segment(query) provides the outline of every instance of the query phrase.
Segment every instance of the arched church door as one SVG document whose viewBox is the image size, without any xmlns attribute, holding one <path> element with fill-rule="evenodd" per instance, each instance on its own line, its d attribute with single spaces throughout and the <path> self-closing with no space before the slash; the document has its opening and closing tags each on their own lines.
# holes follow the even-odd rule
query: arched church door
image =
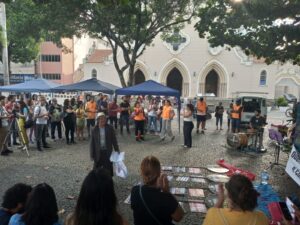
<svg viewBox="0 0 300 225">
<path fill-rule="evenodd" d="M 219 94 L 219 77 L 218 73 L 214 70 L 211 70 L 207 75 L 205 81 L 205 94 L 209 94 L 213 93 L 216 96 L 220 95 Z"/>
<path fill-rule="evenodd" d="M 144 73 L 140 70 L 138 69 L 134 74 L 134 82 L 133 84 L 135 85 L 145 82 L 145 77 Z"/>
<path fill-rule="evenodd" d="M 167 81 L 166 83 L 168 87 L 178 90 L 180 93 L 181 96 L 182 92 L 182 86 L 183 78 L 180 72 L 177 68 L 173 68 L 170 72 L 167 77 Z"/>
</svg>

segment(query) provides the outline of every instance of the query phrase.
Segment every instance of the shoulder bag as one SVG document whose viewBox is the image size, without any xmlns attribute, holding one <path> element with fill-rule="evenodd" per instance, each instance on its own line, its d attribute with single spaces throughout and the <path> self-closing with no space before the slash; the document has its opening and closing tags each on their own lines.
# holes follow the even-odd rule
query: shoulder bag
<svg viewBox="0 0 300 225">
<path fill-rule="evenodd" d="M 142 185 L 140 185 L 139 188 L 139 194 L 143 204 L 147 211 L 150 215 L 155 221 L 158 225 L 162 225 L 162 224 L 152 212 L 147 205 L 143 197 L 142 192 Z"/>
</svg>

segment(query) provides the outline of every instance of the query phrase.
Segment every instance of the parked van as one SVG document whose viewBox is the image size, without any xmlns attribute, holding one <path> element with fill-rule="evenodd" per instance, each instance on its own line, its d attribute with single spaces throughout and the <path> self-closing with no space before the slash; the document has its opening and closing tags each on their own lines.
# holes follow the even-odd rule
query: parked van
<svg viewBox="0 0 300 225">
<path fill-rule="evenodd" d="M 238 100 L 240 101 L 242 106 L 243 106 L 243 111 L 241 117 L 241 124 L 249 124 L 249 123 L 251 119 L 255 114 L 255 110 L 258 109 L 262 110 L 261 111 L 261 115 L 265 117 L 267 120 L 267 111 L 266 98 L 261 97 L 247 96 L 244 96 L 236 98 L 237 102 Z"/>
</svg>

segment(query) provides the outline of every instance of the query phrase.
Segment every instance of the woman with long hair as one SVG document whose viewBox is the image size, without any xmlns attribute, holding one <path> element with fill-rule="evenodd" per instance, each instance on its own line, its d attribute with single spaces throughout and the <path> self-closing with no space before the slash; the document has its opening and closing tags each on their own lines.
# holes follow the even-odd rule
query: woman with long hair
<svg viewBox="0 0 300 225">
<path fill-rule="evenodd" d="M 184 110 L 183 114 L 184 120 L 183 130 L 184 138 L 184 143 L 183 147 L 187 148 L 191 148 L 192 146 L 192 131 L 194 127 L 193 121 L 193 117 L 194 107 L 192 104 L 187 104 L 185 109 Z"/>
<path fill-rule="evenodd" d="M 82 101 L 79 101 L 78 104 L 78 106 L 76 110 L 76 132 L 78 140 L 84 140 L 84 136 L 83 136 L 85 124 L 85 114 L 84 105 Z"/>
<path fill-rule="evenodd" d="M 96 170 L 92 170 L 87 176 L 83 182 L 78 200 L 76 205 L 75 212 L 69 215 L 65 221 L 65 225 L 128 225 L 128 224 L 117 211 L 117 199 L 115 194 L 113 181 L 111 177 L 106 170 L 102 169 L 98 169 Z"/>
<path fill-rule="evenodd" d="M 145 140 L 144 137 L 144 125 L 145 117 L 144 110 L 140 103 L 137 101 L 134 106 L 134 113 L 135 129 L 135 133 L 136 141 Z"/>
<path fill-rule="evenodd" d="M 75 113 L 72 106 L 71 105 L 69 99 L 65 99 L 63 108 L 64 116 L 63 120 L 65 127 L 65 135 L 67 144 L 76 144 L 74 138 L 75 129 L 75 125 L 74 121 Z M 70 139 L 70 135 L 71 137 L 71 142 Z"/>
<path fill-rule="evenodd" d="M 172 132 L 171 125 L 171 123 L 175 115 L 174 111 L 171 104 L 170 100 L 166 100 L 165 102 L 165 106 L 164 104 L 161 117 L 162 119 L 162 127 L 160 137 L 161 141 L 164 141 L 167 134 L 171 139 L 172 142 L 175 138 L 175 137 Z"/>
<path fill-rule="evenodd" d="M 259 193 L 255 190 L 251 181 L 246 177 L 242 175 L 233 175 L 225 186 L 227 192 L 227 196 L 228 208 L 222 208 L 225 198 L 223 185 L 219 185 L 218 196 L 218 201 L 214 207 L 209 209 L 205 219 L 203 225 L 222 225 L 226 224 L 235 225 L 239 225 L 243 224 L 248 225 L 269 225 L 268 219 L 262 212 L 254 210 L 257 206 L 257 200 Z"/>
<path fill-rule="evenodd" d="M 21 137 L 19 137 L 20 141 L 25 149 L 25 147 L 29 148 L 29 141 L 25 126 L 26 120 L 29 115 L 29 109 L 27 105 L 26 104 L 23 99 L 19 102 L 19 108 L 18 118 L 17 116 L 18 121 L 17 122 L 19 127 L 19 131 L 21 135 Z"/>
<path fill-rule="evenodd" d="M 52 187 L 45 183 L 41 183 L 34 187 L 28 197 L 25 207 L 24 214 L 16 214 L 12 216 L 10 220 L 9 225 L 60 225 L 58 215 L 58 208 L 54 191 Z"/>
<path fill-rule="evenodd" d="M 170 193 L 169 189 L 169 185 L 166 174 L 161 174 L 161 166 L 159 160 L 153 156 L 149 156 L 144 158 L 141 164 L 141 174 L 143 181 L 143 185 L 138 185 L 133 187 L 131 193 L 131 207 L 133 211 L 134 221 L 135 225 L 155 225 L 159 224 L 168 225 L 173 225 L 173 221 L 179 222 L 183 218 L 184 214 L 183 210 L 174 196 Z"/>
</svg>

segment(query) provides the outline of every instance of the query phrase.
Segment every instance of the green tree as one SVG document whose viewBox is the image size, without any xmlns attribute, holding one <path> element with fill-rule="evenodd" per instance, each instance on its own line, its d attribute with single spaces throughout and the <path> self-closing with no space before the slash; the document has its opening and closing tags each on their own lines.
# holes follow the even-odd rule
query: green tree
<svg viewBox="0 0 300 225">
<path fill-rule="evenodd" d="M 190 21 L 194 13 L 197 1 L 193 4 L 190 0 L 129 0 L 99 1 L 89 1 L 90 5 L 83 16 L 86 20 L 86 27 L 87 31 L 91 36 L 103 39 L 109 43 L 113 52 L 113 61 L 123 87 L 132 86 L 134 79 L 134 68 L 138 57 L 142 55 L 147 46 L 149 46 L 157 35 L 172 29 L 175 26 L 179 26 Z M 126 84 L 124 72 L 128 69 L 129 78 Z M 122 59 L 118 59 L 118 53 L 122 54 Z"/>
<path fill-rule="evenodd" d="M 259 58 L 264 58 L 268 64 L 278 60 L 281 62 L 291 61 L 295 64 L 300 65 L 300 0 L 246 0 L 242 1 L 230 0 L 208 0 L 200 8 L 198 12 L 199 20 L 195 27 L 198 31 L 201 38 L 206 37 L 213 47 L 227 45 L 232 47 L 239 46 L 244 50 L 247 55 L 251 54 Z"/>
</svg>

